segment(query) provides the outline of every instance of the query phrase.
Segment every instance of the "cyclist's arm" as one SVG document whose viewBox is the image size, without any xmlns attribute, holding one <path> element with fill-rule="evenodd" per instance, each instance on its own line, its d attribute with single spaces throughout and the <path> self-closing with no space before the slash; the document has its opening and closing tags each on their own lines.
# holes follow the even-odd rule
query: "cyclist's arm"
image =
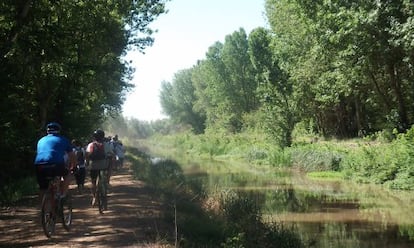
<svg viewBox="0 0 414 248">
<path fill-rule="evenodd" d="M 91 148 L 91 144 L 90 142 L 87 146 L 86 150 L 85 151 L 85 164 L 88 168 L 89 167 L 90 159 L 89 154 L 90 156 Z"/>
</svg>

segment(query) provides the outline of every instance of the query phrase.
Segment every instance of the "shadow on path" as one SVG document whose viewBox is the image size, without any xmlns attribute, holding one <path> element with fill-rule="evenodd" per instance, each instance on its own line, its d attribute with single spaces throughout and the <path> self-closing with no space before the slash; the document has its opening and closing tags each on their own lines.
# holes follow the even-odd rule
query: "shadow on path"
<svg viewBox="0 0 414 248">
<path fill-rule="evenodd" d="M 108 195 L 108 210 L 101 215 L 96 207 L 92 208 L 90 204 L 91 200 L 89 177 L 83 194 L 78 194 L 74 184 L 70 190 L 73 197 L 73 204 L 74 212 L 72 228 L 68 233 L 60 222 L 56 223 L 56 234 L 49 240 L 44 234 L 40 222 L 37 197 L 32 197 L 24 204 L 10 208 L 4 208 L 0 210 L 0 247 L 100 247 L 150 247 L 149 244 L 154 243 L 164 235 L 161 230 L 166 230 L 166 225 L 162 223 L 160 216 L 161 206 L 160 201 L 154 198 L 152 192 L 142 182 L 133 180 L 131 171 L 125 168 L 114 173 L 111 179 L 111 185 Z"/>
</svg>

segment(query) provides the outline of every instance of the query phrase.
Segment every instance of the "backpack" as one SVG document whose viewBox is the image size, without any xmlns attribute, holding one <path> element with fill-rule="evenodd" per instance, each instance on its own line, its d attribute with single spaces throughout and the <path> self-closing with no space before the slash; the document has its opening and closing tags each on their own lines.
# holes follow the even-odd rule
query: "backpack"
<svg viewBox="0 0 414 248">
<path fill-rule="evenodd" d="M 104 146 L 104 144 L 99 142 L 93 142 L 92 150 L 89 155 L 90 160 L 94 161 L 99 160 L 104 160 L 106 157 Z"/>
<path fill-rule="evenodd" d="M 85 163 L 85 160 L 84 153 L 81 147 L 76 147 L 75 150 L 75 152 L 77 160 L 77 165 L 81 165 Z"/>
</svg>

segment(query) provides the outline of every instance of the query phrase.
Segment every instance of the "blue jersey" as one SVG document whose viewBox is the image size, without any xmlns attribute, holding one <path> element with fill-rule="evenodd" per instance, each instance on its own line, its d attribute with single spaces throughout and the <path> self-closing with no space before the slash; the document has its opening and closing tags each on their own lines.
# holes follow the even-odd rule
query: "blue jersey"
<svg viewBox="0 0 414 248">
<path fill-rule="evenodd" d="M 65 158 L 66 152 L 72 152 L 72 146 L 69 140 L 63 136 L 56 134 L 48 134 L 39 140 L 37 144 L 37 151 L 35 159 L 34 164 L 65 164 Z"/>
</svg>

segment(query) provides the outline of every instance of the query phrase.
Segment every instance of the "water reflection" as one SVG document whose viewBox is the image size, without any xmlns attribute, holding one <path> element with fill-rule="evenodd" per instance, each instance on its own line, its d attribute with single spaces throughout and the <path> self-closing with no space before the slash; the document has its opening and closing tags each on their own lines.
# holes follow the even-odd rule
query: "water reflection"
<svg viewBox="0 0 414 248">
<path fill-rule="evenodd" d="M 388 247 L 414 247 L 414 196 L 409 192 L 401 192 L 389 191 L 377 186 L 367 185 L 358 185 L 347 182 L 335 181 L 320 181 L 310 180 L 303 175 L 282 170 L 262 173 L 256 171 L 252 172 L 235 173 L 222 166 L 210 171 L 201 172 L 200 166 L 194 165 L 185 169 L 187 175 L 201 182 L 207 188 L 212 190 L 223 189 L 230 189 L 240 192 L 254 200 L 261 207 L 264 220 L 276 222 L 291 226 L 298 231 L 303 238 L 313 247 L 329 248 L 334 247 Z"/>
</svg>

